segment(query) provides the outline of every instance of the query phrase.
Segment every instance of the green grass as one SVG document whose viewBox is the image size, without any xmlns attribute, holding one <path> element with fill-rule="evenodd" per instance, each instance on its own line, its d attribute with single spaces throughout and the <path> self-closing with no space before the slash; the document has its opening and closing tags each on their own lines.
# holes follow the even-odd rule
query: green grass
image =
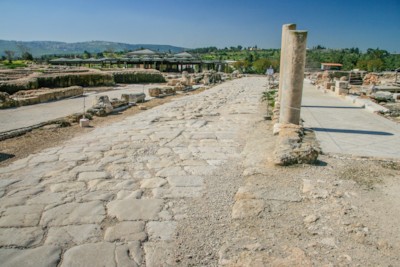
<svg viewBox="0 0 400 267">
<path fill-rule="evenodd" d="M 0 61 L 0 66 L 2 66 L 6 68 L 12 69 L 19 68 L 27 67 L 27 61 L 21 60 L 15 60 L 11 62 L 10 64 L 8 60 L 4 60 L 6 61 Z"/>
</svg>

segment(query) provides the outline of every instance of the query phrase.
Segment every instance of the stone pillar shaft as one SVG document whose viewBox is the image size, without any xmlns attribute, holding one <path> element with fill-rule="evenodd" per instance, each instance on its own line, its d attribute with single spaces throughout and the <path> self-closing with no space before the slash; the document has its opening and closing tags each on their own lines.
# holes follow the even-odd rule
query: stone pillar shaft
<svg viewBox="0 0 400 267">
<path fill-rule="evenodd" d="M 282 92 L 282 86 L 283 74 L 285 67 L 285 63 L 287 60 L 285 57 L 287 56 L 287 52 L 286 49 L 287 43 L 288 31 L 296 30 L 296 24 L 285 24 L 282 26 L 282 30 L 281 49 L 281 54 L 279 66 L 279 88 L 278 97 L 278 101 L 279 103 L 281 98 Z"/>
<path fill-rule="evenodd" d="M 290 123 L 298 125 L 300 122 L 300 112 L 302 96 L 304 75 L 305 61 L 306 53 L 307 31 L 301 31 L 289 30 L 287 33 L 287 38 L 285 42 L 285 50 L 286 56 L 284 56 L 284 67 L 282 80 L 280 82 L 282 86 L 280 106 L 280 123 Z"/>
</svg>

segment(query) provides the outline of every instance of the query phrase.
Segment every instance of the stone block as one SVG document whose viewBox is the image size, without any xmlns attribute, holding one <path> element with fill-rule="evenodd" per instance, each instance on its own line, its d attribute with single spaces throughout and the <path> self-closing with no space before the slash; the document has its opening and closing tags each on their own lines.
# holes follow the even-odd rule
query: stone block
<svg viewBox="0 0 400 267">
<path fill-rule="evenodd" d="M 123 200 L 116 200 L 112 201 L 107 205 L 108 211 L 108 215 L 116 218 L 121 221 L 130 220 L 155 220 L 158 218 L 158 214 L 162 209 L 164 201 L 159 199 L 125 199 Z"/>
<path fill-rule="evenodd" d="M 113 242 L 116 241 L 142 241 L 146 240 L 147 236 L 145 232 L 144 231 L 144 223 L 142 222 L 121 222 L 113 226 L 107 228 L 104 237 L 105 241 Z"/>
<path fill-rule="evenodd" d="M 83 119 L 80 119 L 79 124 L 80 122 L 80 127 L 89 127 L 90 125 L 90 120 L 85 118 L 81 118 Z"/>
<path fill-rule="evenodd" d="M 56 247 L 52 246 L 42 246 L 37 248 L 31 249 L 22 250 L 18 249 L 0 249 L 0 253 L 1 265 L 3 267 L 30 266 L 51 267 L 57 266 L 60 261 L 61 257 L 61 248 Z"/>
<path fill-rule="evenodd" d="M 73 247 L 66 251 L 63 258 L 62 267 L 83 266 L 107 266 L 111 267 L 116 266 L 115 259 L 115 251 L 116 245 L 112 243 L 104 242 L 99 243 L 85 244 Z"/>
</svg>

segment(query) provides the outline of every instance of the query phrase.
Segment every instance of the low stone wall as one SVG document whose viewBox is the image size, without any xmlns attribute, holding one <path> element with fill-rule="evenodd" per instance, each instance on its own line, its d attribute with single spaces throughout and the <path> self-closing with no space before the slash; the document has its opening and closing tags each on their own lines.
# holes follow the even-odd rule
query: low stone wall
<svg viewBox="0 0 400 267">
<path fill-rule="evenodd" d="M 115 85 L 115 83 L 125 83 L 129 84 L 136 83 L 162 83 L 166 81 L 160 71 L 152 70 L 144 71 L 122 71 L 96 72 L 92 71 L 86 72 L 62 73 L 44 74 L 38 74 L 32 77 L 0 82 L 0 92 L 5 92 L 11 95 L 19 91 L 36 89 L 41 88 L 63 88 L 73 86 L 81 86 L 85 87 L 92 86 L 106 86 Z"/>
<path fill-rule="evenodd" d="M 0 85 L 0 92 L 5 92 L 11 95 L 19 91 L 24 90 L 28 90 L 35 89 L 39 88 L 38 82 L 36 78 L 25 78 L 23 79 L 13 80 L 1 82 Z"/>
<path fill-rule="evenodd" d="M 79 86 L 72 86 L 74 87 L 69 87 L 61 89 L 43 90 L 36 90 L 22 91 L 18 93 L 13 95 L 14 100 L 18 102 L 18 106 L 22 106 L 42 103 L 57 100 L 59 100 L 71 97 L 83 95 L 83 88 Z"/>
<path fill-rule="evenodd" d="M 162 83 L 166 82 L 161 72 L 157 71 L 119 71 L 117 72 L 112 72 L 112 73 L 115 83 L 123 83 L 127 84 L 138 83 Z"/>
<path fill-rule="evenodd" d="M 89 72 L 87 73 L 75 73 L 57 74 L 47 75 L 41 76 L 37 78 L 39 88 L 41 87 L 56 88 L 74 86 L 85 86 L 83 87 L 92 86 L 106 86 L 115 84 L 112 74 L 106 73 Z"/>
</svg>

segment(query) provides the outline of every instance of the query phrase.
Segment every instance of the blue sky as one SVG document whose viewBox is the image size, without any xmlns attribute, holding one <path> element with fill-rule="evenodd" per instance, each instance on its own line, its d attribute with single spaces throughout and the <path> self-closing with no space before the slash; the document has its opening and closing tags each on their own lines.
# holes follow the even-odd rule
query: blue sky
<svg viewBox="0 0 400 267">
<path fill-rule="evenodd" d="M 282 23 L 296 23 L 299 30 L 308 30 L 308 47 L 322 45 L 331 48 L 358 47 L 363 50 L 377 47 L 393 52 L 400 53 L 400 0 L 335 0 L 329 1 L 301 0 L 148 0 L 30 0 L 0 0 L 0 39 L 21 41 L 44 40 L 71 42 L 98 40 L 132 43 L 170 44 L 190 48 L 210 46 L 227 47 L 240 45 L 245 46 L 257 46 L 263 48 L 279 48 Z"/>
</svg>

